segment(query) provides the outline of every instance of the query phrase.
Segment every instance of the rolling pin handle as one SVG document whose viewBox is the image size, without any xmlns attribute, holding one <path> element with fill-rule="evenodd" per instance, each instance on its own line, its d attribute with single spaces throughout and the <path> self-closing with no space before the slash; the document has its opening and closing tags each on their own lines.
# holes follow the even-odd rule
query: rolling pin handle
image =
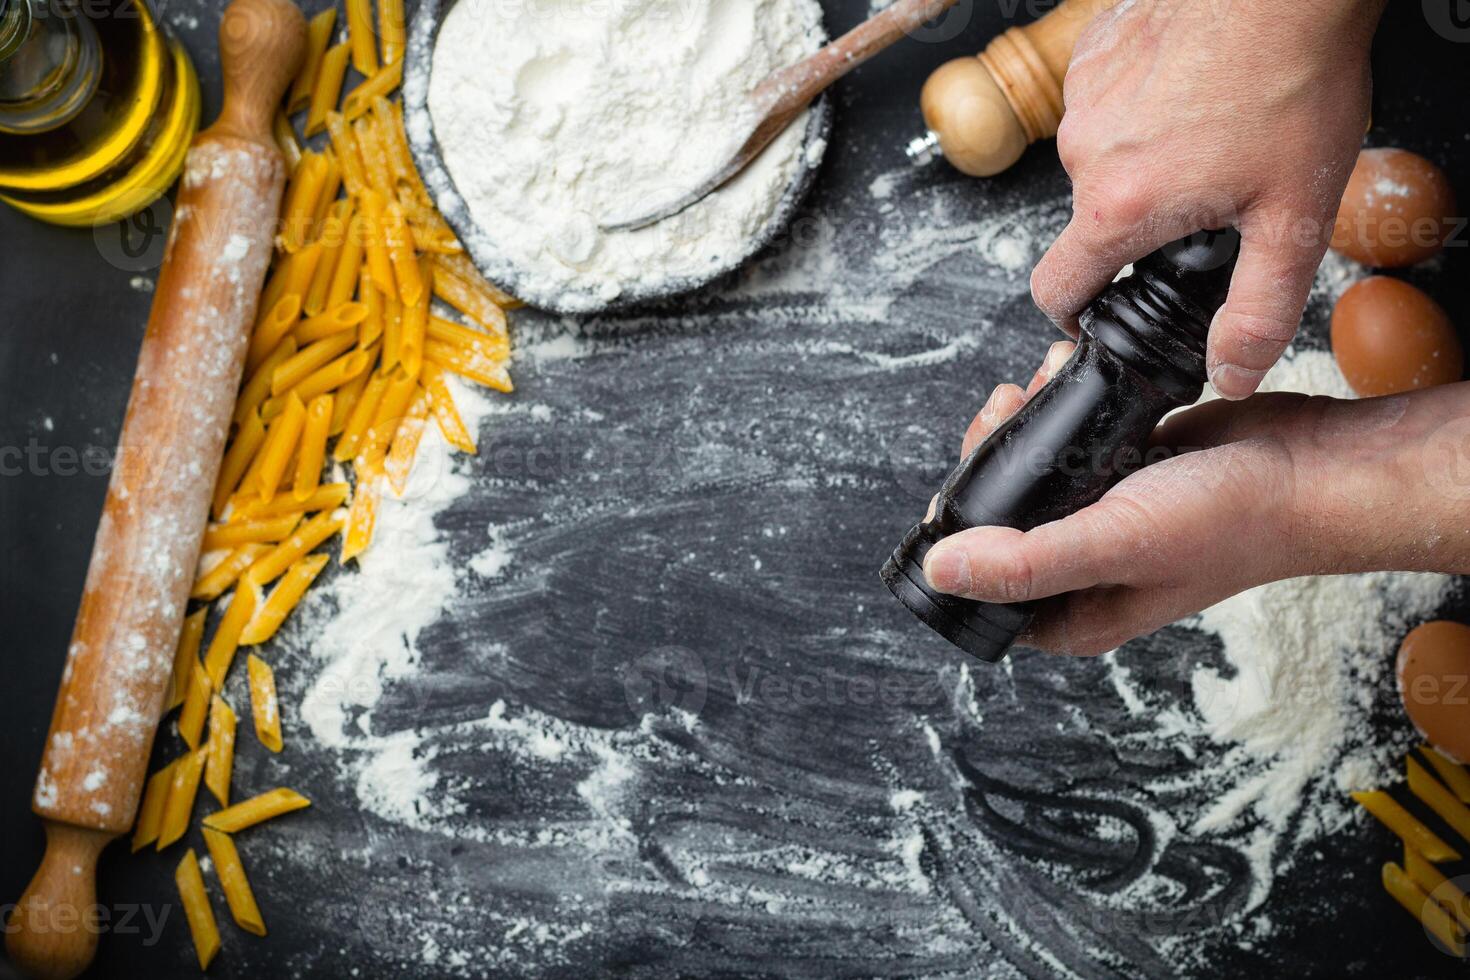
<svg viewBox="0 0 1470 980">
<path fill-rule="evenodd" d="M 299 68 L 305 47 L 305 19 L 299 8 L 289 0 L 233 0 L 222 17 L 219 34 L 220 59 L 224 85 L 224 101 L 221 113 L 209 132 L 271 145 L 271 123 L 286 89 Z"/>
<path fill-rule="evenodd" d="M 95 955 L 100 924 L 92 918 L 96 910 L 95 873 L 99 853 L 116 835 L 109 832 L 48 820 L 44 822 L 47 843 L 42 863 L 16 906 L 7 925 L 6 949 L 9 957 L 25 976 L 39 980 L 69 980 L 84 971 Z"/>
</svg>

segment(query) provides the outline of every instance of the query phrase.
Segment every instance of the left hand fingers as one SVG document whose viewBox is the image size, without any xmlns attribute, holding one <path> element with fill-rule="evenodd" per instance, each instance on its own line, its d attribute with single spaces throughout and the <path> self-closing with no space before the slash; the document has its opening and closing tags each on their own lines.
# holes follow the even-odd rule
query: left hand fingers
<svg viewBox="0 0 1470 980">
<path fill-rule="evenodd" d="M 1072 355 L 1077 345 L 1070 341 L 1060 341 L 1051 345 L 1043 362 L 1024 391 L 1016 385 L 1004 384 L 997 387 L 986 404 L 969 425 L 962 444 L 961 460 L 967 457 L 977 446 L 1012 415 L 1059 371 Z"/>
</svg>

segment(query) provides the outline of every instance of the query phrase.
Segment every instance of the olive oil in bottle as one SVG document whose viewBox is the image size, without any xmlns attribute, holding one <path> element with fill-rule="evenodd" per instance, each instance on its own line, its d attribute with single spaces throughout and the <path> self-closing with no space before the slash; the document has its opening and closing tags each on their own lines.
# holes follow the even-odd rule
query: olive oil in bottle
<svg viewBox="0 0 1470 980">
<path fill-rule="evenodd" d="M 162 194 L 177 176 L 198 123 L 200 103 L 197 79 L 185 50 L 161 26 L 144 0 L 0 0 L 0 199 L 40 220 L 66 225 L 101 225 L 140 210 Z"/>
</svg>

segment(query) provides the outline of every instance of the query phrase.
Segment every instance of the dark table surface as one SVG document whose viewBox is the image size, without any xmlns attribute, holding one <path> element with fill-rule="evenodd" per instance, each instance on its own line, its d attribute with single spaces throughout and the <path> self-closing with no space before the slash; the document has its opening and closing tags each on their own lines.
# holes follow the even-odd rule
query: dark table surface
<svg viewBox="0 0 1470 980">
<path fill-rule="evenodd" d="M 1296 975 L 1464 975 L 1376 885 L 1379 864 L 1394 854 L 1387 833 L 1360 821 L 1304 855 L 1271 893 L 1272 939 L 1249 945 L 1228 924 L 1250 888 L 1239 854 L 1198 839 L 1157 847 L 1146 830 L 1147 799 L 1118 811 L 1136 832 L 1130 840 L 1089 841 L 1078 820 L 1094 787 L 1135 787 L 1147 774 L 1190 765 L 1184 754 L 1135 759 L 1114 751 L 1106 733 L 1126 722 L 1095 661 L 1061 661 L 1019 651 L 1011 668 L 963 670 L 960 655 L 918 627 L 880 588 L 875 570 L 948 466 L 963 427 L 991 385 L 1028 376 L 1053 334 L 1028 301 L 1025 272 L 987 261 L 973 226 L 939 214 L 940 203 L 977 216 L 1005 210 L 1053 232 L 1065 216 L 1065 177 L 1045 144 L 997 180 L 974 183 L 942 165 L 902 175 L 901 144 L 918 130 L 917 88 L 940 60 L 974 50 L 1008 22 L 997 8 L 964 0 L 943 38 L 901 46 L 840 85 L 832 147 L 795 233 L 741 275 L 656 310 L 577 322 L 525 312 L 515 315 L 517 394 L 482 437 L 501 450 L 464 464 L 475 489 L 439 516 L 456 560 L 475 554 L 487 523 L 516 529 L 514 566 L 470 588 L 419 642 L 429 672 L 384 699 L 372 722 L 387 732 L 481 716 L 493 702 L 632 749 L 640 762 L 635 799 L 625 802 L 626 845 L 603 851 L 415 831 L 356 811 L 349 758 L 317 751 L 287 703 L 288 752 L 275 760 L 242 738 L 240 765 L 257 786 L 287 781 L 317 802 L 304 818 L 282 822 L 250 859 L 272 936 L 257 942 L 229 927 L 215 976 L 411 976 L 453 973 L 632 974 L 1159 975 L 1253 970 Z M 81 471 L 68 454 L 114 444 L 150 299 L 132 280 L 154 275 L 162 240 L 144 228 L 65 231 L 1 210 L 0 447 L 35 447 L 44 464 L 0 477 L 0 636 L 6 637 L 0 701 L 0 902 L 18 896 L 40 856 L 42 836 L 27 806 L 106 482 Z M 1470 201 L 1470 112 L 1464 100 L 1469 32 L 1435 31 L 1418 3 L 1393 3 L 1377 45 L 1373 143 L 1410 146 L 1441 161 Z M 492 827 L 586 822 L 575 794 L 598 760 L 540 769 L 517 757 L 440 746 L 471 807 L 467 820 Z M 159 942 L 121 929 L 103 935 L 96 976 L 189 975 L 196 968 L 181 914 L 172 915 Z M 855 882 L 909 868 L 924 881 L 841 887 L 819 875 L 801 890 L 732 859 L 755 845 L 835 850 L 851 862 Z M 706 679 L 696 725 L 658 710 L 644 723 L 623 680 L 650 655 L 697 666 Z M 130 856 L 117 846 L 102 861 L 100 900 L 111 907 L 171 908 L 174 854 Z M 1187 700 L 1191 665 L 1218 654 L 1210 637 L 1173 627 L 1122 652 L 1157 691 Z M 903 694 L 894 700 L 738 698 L 730 668 L 778 677 L 886 681 Z M 1098 881 L 1140 864 L 1173 868 L 1187 895 L 1147 917 L 1095 902 Z M 216 0 L 171 0 L 163 12 L 197 60 L 209 119 L 217 109 Z M 1470 320 L 1464 249 L 1422 279 L 1463 325 Z M 679 861 L 693 851 L 745 899 L 707 898 Z M 283 674 L 310 675 L 309 641 L 298 637 L 273 650 Z M 834 33 L 866 14 L 865 0 L 823 0 Z M 1204 953 L 1185 962 L 1142 940 L 1151 931 L 1173 935 Z M 547 474 L 515 466 L 547 446 L 561 462 Z M 898 786 L 932 800 L 915 815 L 891 805 Z M 1310 309 L 1304 344 L 1322 346 L 1324 309 Z M 952 249 L 904 250 L 936 228 Z M 983 733 L 959 701 L 966 685 L 986 718 Z M 1386 717 L 1384 737 L 1407 741 L 1400 719 Z M 570 338 L 576 357 L 538 356 Z M 434 959 L 427 936 L 463 954 Z M 890 851 L 899 837 L 916 842 L 903 861 Z M 767 885 L 779 899 L 751 901 Z"/>
</svg>

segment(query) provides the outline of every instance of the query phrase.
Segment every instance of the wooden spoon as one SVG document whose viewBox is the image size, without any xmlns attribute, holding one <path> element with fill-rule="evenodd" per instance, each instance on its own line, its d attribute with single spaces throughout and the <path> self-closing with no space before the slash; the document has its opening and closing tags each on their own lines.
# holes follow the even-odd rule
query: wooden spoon
<svg viewBox="0 0 1470 980">
<path fill-rule="evenodd" d="M 900 0 L 796 64 L 772 73 L 751 92 L 739 117 L 743 124 L 732 137 L 731 145 L 737 147 L 732 156 L 691 188 L 677 188 L 653 202 L 642 202 L 634 209 L 604 217 L 599 223 L 603 231 L 630 230 L 645 227 L 678 213 L 707 196 L 738 174 L 826 88 L 900 38 L 952 7 L 956 0 Z"/>
</svg>

